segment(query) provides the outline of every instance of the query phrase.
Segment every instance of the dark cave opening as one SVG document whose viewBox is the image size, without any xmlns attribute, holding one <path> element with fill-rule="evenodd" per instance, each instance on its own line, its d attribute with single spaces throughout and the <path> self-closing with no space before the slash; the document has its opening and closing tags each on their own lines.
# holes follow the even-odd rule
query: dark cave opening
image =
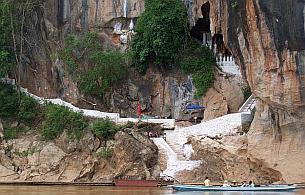
<svg viewBox="0 0 305 195">
<path fill-rule="evenodd" d="M 210 4 L 211 3 L 207 2 L 201 6 L 202 18 L 198 18 L 198 19 L 194 27 L 192 28 L 190 33 L 192 37 L 196 39 L 206 46 L 213 50 L 215 56 L 217 57 L 218 61 L 222 58 L 226 58 L 232 55 L 231 53 L 226 47 L 223 40 L 223 35 L 221 34 L 215 34 L 212 38 L 210 27 L 211 27 L 210 16 Z"/>
<path fill-rule="evenodd" d="M 194 27 L 192 28 L 190 33 L 192 37 L 202 42 L 202 44 L 207 46 L 211 46 L 211 40 L 210 21 L 210 16 L 209 18 L 210 12 L 210 3 L 208 2 L 206 3 L 205 3 L 201 6 L 202 18 L 198 18 L 198 19 Z"/>
</svg>

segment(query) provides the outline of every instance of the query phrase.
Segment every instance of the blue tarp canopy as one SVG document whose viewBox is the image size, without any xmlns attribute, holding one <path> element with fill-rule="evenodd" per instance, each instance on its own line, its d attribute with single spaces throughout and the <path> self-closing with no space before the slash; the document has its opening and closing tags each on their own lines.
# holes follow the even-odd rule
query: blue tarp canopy
<svg viewBox="0 0 305 195">
<path fill-rule="evenodd" d="M 192 104 L 190 104 L 186 106 L 186 109 L 189 110 L 197 110 L 206 108 L 206 107 L 198 105 Z"/>
</svg>

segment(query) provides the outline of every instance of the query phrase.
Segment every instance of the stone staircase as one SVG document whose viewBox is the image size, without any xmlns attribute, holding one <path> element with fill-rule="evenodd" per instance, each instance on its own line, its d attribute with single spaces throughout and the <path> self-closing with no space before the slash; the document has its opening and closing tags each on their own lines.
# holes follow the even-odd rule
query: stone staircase
<svg viewBox="0 0 305 195">
<path fill-rule="evenodd" d="M 226 134 L 230 134 L 238 131 L 241 126 L 241 113 L 236 113 L 234 114 L 229 114 L 212 120 L 195 125 L 175 130 L 170 130 L 166 131 L 166 142 L 171 149 L 177 154 L 177 159 L 187 161 L 191 155 L 193 149 L 187 144 L 187 139 L 192 136 L 212 136 L 210 137 L 220 136 Z"/>
<path fill-rule="evenodd" d="M 180 145 L 174 141 L 174 139 L 172 138 L 170 133 L 168 131 L 167 134 L 167 138 L 166 142 L 170 147 L 176 154 L 177 155 L 177 159 L 182 161 L 187 160 Z"/>
<path fill-rule="evenodd" d="M 167 167 L 163 173 L 174 178 L 179 171 L 188 170 L 192 170 L 200 165 L 202 161 L 195 161 L 190 159 L 193 152 L 191 145 L 187 143 L 188 138 L 192 136 L 199 137 L 204 136 L 208 136 L 212 137 L 233 134 L 237 132 L 241 125 L 241 113 L 237 113 L 233 114 L 229 114 L 212 120 L 195 125 L 187 127 L 181 128 L 177 128 L 174 130 L 166 130 L 166 141 L 162 138 L 152 138 L 152 139 L 159 149 L 160 152 L 167 156 Z"/>
</svg>

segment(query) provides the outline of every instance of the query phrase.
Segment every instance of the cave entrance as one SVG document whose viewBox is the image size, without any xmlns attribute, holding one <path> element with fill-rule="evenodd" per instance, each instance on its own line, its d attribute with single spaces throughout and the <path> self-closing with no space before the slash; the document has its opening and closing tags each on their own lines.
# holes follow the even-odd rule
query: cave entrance
<svg viewBox="0 0 305 195">
<path fill-rule="evenodd" d="M 223 35 L 221 34 L 215 34 L 212 39 L 213 47 L 212 45 L 213 51 L 218 61 L 223 60 L 230 60 L 226 58 L 230 58 L 232 54 L 231 53 L 226 47 L 223 40 Z M 220 59 L 221 58 L 223 59 Z"/>
<path fill-rule="evenodd" d="M 213 52 L 219 66 L 222 67 L 223 71 L 226 72 L 236 75 L 240 75 L 239 67 L 236 65 L 233 57 L 230 51 L 226 46 L 224 42 L 224 38 L 222 33 L 221 35 L 221 25 L 218 31 L 215 27 L 215 31 L 212 37 L 211 32 L 210 7 L 210 3 L 206 1 L 201 7 L 202 18 L 198 18 L 194 27 L 192 28 L 190 33 L 192 37 L 200 41 L 201 42 L 203 46 L 209 47 Z"/>
<path fill-rule="evenodd" d="M 198 19 L 195 25 L 191 30 L 191 36 L 202 42 L 202 44 L 211 48 L 212 44 L 212 41 L 210 27 L 210 16 L 209 18 L 210 12 L 210 3 L 208 2 L 206 3 L 205 3 L 201 6 L 202 18 L 198 18 Z"/>
<path fill-rule="evenodd" d="M 231 52 L 225 47 L 222 34 L 214 34 L 213 38 L 211 35 L 210 24 L 210 4 L 211 3 L 207 2 L 201 6 L 202 18 L 198 18 L 198 19 L 195 25 L 191 30 L 191 36 L 202 42 L 202 45 L 204 45 L 212 49 L 216 57 L 220 60 L 219 58 L 223 58 L 223 57 L 227 58 L 227 56 L 231 56 Z"/>
</svg>

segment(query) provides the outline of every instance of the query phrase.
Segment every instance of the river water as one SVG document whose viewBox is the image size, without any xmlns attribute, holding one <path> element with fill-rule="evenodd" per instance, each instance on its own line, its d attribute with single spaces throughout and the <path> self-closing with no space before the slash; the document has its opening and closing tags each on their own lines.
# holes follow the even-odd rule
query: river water
<svg viewBox="0 0 305 195">
<path fill-rule="evenodd" d="M 89 186 L 22 186 L 4 185 L 0 185 L 0 195 L 173 195 L 171 194 L 180 195 L 265 195 L 263 194 L 272 195 L 305 195 L 305 190 L 299 190 L 292 192 L 177 192 L 168 187 L 160 188 L 153 188 L 139 187 L 135 188 L 129 187 L 128 188 L 124 187 L 111 187 Z"/>
</svg>

